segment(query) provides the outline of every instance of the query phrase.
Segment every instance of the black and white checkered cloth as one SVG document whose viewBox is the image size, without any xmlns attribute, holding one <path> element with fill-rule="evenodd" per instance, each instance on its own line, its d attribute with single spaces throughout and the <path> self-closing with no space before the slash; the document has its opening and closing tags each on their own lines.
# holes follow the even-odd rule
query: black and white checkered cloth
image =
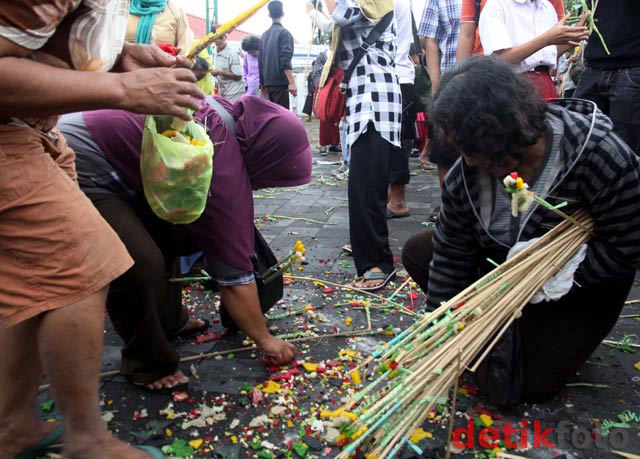
<svg viewBox="0 0 640 459">
<path fill-rule="evenodd" d="M 400 134 L 402 107 L 401 92 L 395 69 L 394 59 L 396 48 L 396 26 L 393 20 L 376 42 L 363 57 L 353 73 L 348 85 L 345 113 L 348 124 L 348 142 L 351 147 L 361 134 L 365 132 L 367 124 L 371 121 L 381 136 L 395 146 L 400 146 Z M 354 50 L 360 47 L 375 25 L 364 17 L 356 0 L 337 0 L 336 8 L 333 14 L 333 19 L 336 24 L 342 27 L 341 42 L 335 62 L 346 70 L 353 58 Z"/>
</svg>

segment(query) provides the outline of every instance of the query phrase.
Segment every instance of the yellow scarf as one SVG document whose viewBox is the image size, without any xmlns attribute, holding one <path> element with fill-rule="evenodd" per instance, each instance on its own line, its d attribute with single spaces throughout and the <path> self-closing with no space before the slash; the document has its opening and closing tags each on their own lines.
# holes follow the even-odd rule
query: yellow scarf
<svg viewBox="0 0 640 459">
<path fill-rule="evenodd" d="M 358 0 L 359 5 L 364 17 L 371 22 L 376 23 L 389 12 L 394 10 L 394 0 Z M 326 61 L 321 74 L 320 87 L 324 86 L 328 77 L 331 65 L 332 65 L 337 54 L 340 43 L 341 35 L 340 37 L 341 28 L 334 24 L 332 38 L 333 42 L 332 49 L 332 57 Z"/>
</svg>

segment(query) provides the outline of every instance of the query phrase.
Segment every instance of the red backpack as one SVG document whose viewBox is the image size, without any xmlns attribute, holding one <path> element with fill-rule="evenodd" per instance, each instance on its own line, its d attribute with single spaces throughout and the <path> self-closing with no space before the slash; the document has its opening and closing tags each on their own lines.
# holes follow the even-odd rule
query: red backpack
<svg viewBox="0 0 640 459">
<path fill-rule="evenodd" d="M 316 88 L 313 98 L 313 110 L 315 114 L 321 122 L 338 123 L 343 116 L 346 100 L 346 91 L 341 91 L 340 84 L 344 81 L 345 73 L 343 69 L 336 65 L 331 65 L 330 71 L 324 86 Z"/>
</svg>

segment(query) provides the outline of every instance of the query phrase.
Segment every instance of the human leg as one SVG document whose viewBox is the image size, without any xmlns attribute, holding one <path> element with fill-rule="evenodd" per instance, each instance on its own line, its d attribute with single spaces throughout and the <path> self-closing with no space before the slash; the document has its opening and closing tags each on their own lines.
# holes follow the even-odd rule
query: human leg
<svg viewBox="0 0 640 459">
<path fill-rule="evenodd" d="M 37 346 L 37 336 L 39 321 L 36 317 L 9 328 L 5 328 L 0 325 L 0 349 L 11 349 L 3 354 L 0 365 L 0 456 L 9 458 L 35 445 L 39 439 L 57 427 L 55 424 L 42 422 L 37 415 L 35 408 L 36 399 L 38 392 L 38 385 L 42 377 L 42 367 Z"/>
<path fill-rule="evenodd" d="M 382 138 L 371 123 L 365 133 L 360 136 L 351 148 L 351 163 L 348 190 L 349 202 L 350 234 L 354 258 L 358 275 L 362 275 L 368 270 L 381 271 L 387 273 L 393 272 L 393 258 L 389 245 L 386 213 L 389 161 L 390 150 L 392 146 Z M 355 287 L 370 286 L 382 283 L 382 281 L 370 281 L 372 282 L 357 283 Z"/>
<path fill-rule="evenodd" d="M 409 163 L 409 157 L 413 140 L 403 140 L 401 148 L 393 148 L 390 155 L 389 164 L 389 199 L 387 205 L 387 218 L 391 218 L 406 217 L 410 215 L 405 193 L 405 189 L 410 180 Z"/>
<path fill-rule="evenodd" d="M 609 92 L 609 115 L 614 125 L 614 130 L 636 153 L 640 153 L 640 67 L 630 67 L 632 68 L 621 69 L 617 71 L 611 71 L 611 86 Z"/>
<path fill-rule="evenodd" d="M 188 318 L 188 313 L 182 309 L 180 287 L 169 285 L 165 256 L 148 230 L 162 233 L 160 228 L 147 228 L 132 207 L 124 200 L 116 196 L 103 194 L 89 196 L 100 213 L 116 232 L 126 247 L 135 262 L 134 266 L 113 282 L 112 288 L 107 300 L 107 310 L 115 330 L 121 337 L 125 344 L 122 350 L 121 371 L 135 383 L 149 385 L 150 389 L 158 389 L 188 382 L 188 378 L 178 369 L 179 356 L 167 339 L 167 333 L 176 331 L 183 327 Z"/>
<path fill-rule="evenodd" d="M 608 84 L 607 79 L 608 71 L 586 67 L 581 76 L 572 98 L 589 100 L 597 104 L 599 109 L 605 114 L 609 114 L 609 100 L 606 95 Z"/>
<path fill-rule="evenodd" d="M 147 459 L 148 455 L 132 448 L 111 436 L 100 416 L 98 395 L 104 321 L 104 304 L 106 297 L 107 287 L 73 304 L 43 314 L 39 319 L 37 338 L 39 351 L 57 406 L 61 413 L 65 432 L 65 447 L 63 452 L 66 459 L 104 459 L 116 457 L 130 459 Z"/>
<path fill-rule="evenodd" d="M 411 237 L 404 243 L 401 257 L 402 263 L 405 268 L 411 277 L 426 294 L 428 290 L 429 265 L 433 256 L 433 249 L 432 245 L 433 229 L 429 228 Z"/>
<path fill-rule="evenodd" d="M 268 96 L 270 101 L 282 106 L 288 110 L 290 106 L 289 99 L 289 94 L 287 86 L 275 86 L 267 88 L 268 92 Z"/>
<path fill-rule="evenodd" d="M 576 373 L 614 326 L 623 307 L 634 279 L 634 272 L 620 278 L 594 287 L 584 288 L 575 287 L 569 294 L 557 301 L 526 305 L 520 321 L 523 374 L 523 399 L 529 401 L 541 401 L 554 397 Z"/>
</svg>

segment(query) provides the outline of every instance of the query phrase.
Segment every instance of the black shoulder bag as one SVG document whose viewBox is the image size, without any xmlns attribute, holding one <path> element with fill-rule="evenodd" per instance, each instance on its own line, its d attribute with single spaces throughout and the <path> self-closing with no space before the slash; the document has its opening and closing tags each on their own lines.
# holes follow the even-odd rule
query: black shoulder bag
<svg viewBox="0 0 640 459">
<path fill-rule="evenodd" d="M 277 263 L 277 258 L 264 238 L 254 224 L 254 247 L 255 252 L 252 258 L 255 279 L 257 287 L 260 304 L 263 314 L 273 307 L 283 296 L 283 290 L 284 284 L 282 274 L 270 279 L 265 283 L 263 275 L 273 266 Z M 211 97 L 207 97 L 206 101 L 218 114 L 225 123 L 231 132 L 236 136 L 236 123 L 232 116 L 221 104 Z M 222 300 L 220 303 L 220 317 L 222 325 L 230 331 L 236 331 L 239 329 L 237 325 L 230 316 Z"/>
</svg>

